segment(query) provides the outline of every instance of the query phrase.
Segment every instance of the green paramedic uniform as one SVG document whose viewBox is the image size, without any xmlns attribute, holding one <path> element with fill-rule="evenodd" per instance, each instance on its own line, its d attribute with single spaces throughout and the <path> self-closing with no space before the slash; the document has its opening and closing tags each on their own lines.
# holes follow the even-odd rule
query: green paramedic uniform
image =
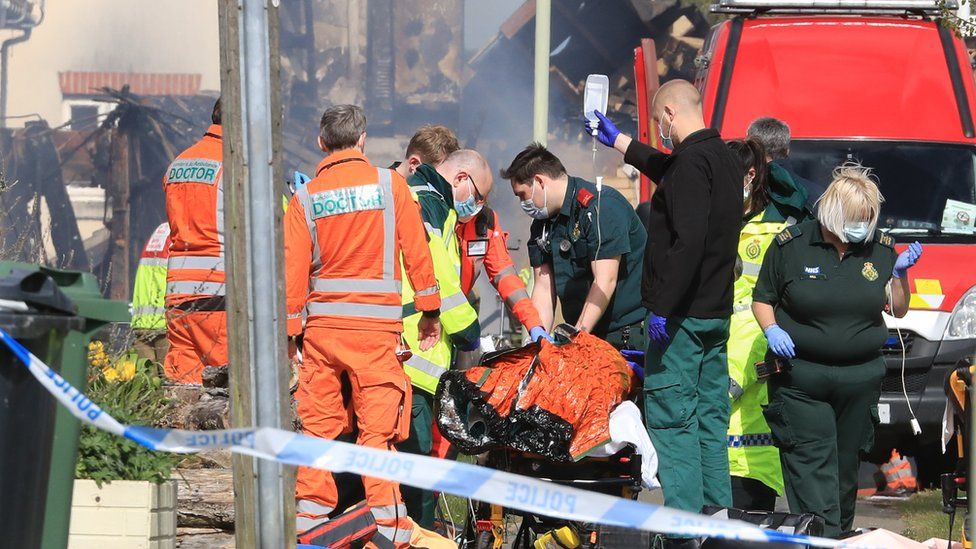
<svg viewBox="0 0 976 549">
<path fill-rule="evenodd" d="M 619 348 L 644 349 L 645 337 L 641 324 L 647 313 L 641 303 L 641 282 L 644 252 L 647 234 L 632 205 L 613 187 L 604 187 L 598 195 L 595 185 L 578 177 L 569 177 L 564 201 L 560 210 L 551 218 L 532 222 L 528 246 L 530 264 L 536 268 L 548 262 L 552 267 L 557 294 L 565 321 L 573 325 L 578 321 L 594 279 L 591 265 L 592 261 L 620 256 L 619 273 L 615 290 L 602 317 L 590 331 Z"/>
<path fill-rule="evenodd" d="M 765 257 L 752 300 L 774 306 L 776 323 L 791 336 L 797 350 L 790 371 L 772 376 L 769 381 L 769 403 L 764 412 L 780 454 L 791 513 L 815 513 L 825 519 L 827 536 L 837 536 L 853 526 L 860 455 L 872 447 L 877 419 L 877 407 L 885 365 L 881 352 L 888 331 L 881 314 L 887 300 L 885 291 L 897 256 L 892 238 L 878 231 L 871 242 L 851 246 L 841 259 L 834 247 L 823 239 L 819 222 L 814 220 L 793 226 L 777 236 Z"/>
<path fill-rule="evenodd" d="M 457 214 L 453 207 L 452 187 L 431 165 L 423 164 L 407 179 L 412 196 L 418 202 L 425 227 L 441 298 L 440 320 L 442 325 L 441 339 L 428 351 L 419 350 L 418 324 L 421 314 L 415 310 L 413 303 L 413 291 L 404 272 L 403 278 L 403 338 L 410 345 L 412 356 L 404 362 L 404 369 L 414 386 L 410 434 L 409 439 L 396 446 L 398 450 L 421 455 L 430 455 L 433 443 L 432 430 L 433 415 L 432 400 L 440 375 L 451 367 L 454 347 L 466 347 L 481 338 L 477 313 L 460 289 L 460 256 L 455 229 Z M 408 515 L 424 528 L 433 529 L 436 500 L 430 491 L 403 485 L 401 489 Z"/>
</svg>

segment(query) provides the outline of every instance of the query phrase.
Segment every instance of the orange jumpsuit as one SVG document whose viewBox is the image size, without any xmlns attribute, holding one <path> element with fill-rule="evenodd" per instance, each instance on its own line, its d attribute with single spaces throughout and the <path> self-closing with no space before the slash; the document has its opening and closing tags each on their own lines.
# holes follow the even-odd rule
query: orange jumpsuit
<svg viewBox="0 0 976 549">
<path fill-rule="evenodd" d="M 456 230 L 461 250 L 461 290 L 468 296 L 483 264 L 491 283 L 496 289 L 511 311 L 527 329 L 542 325 L 541 319 L 527 292 L 525 284 L 519 276 L 507 248 L 508 233 L 501 230 L 496 212 L 485 206 L 480 213 L 466 223 L 459 223 Z"/>
<path fill-rule="evenodd" d="M 285 217 L 285 247 L 288 332 L 291 337 L 303 333 L 303 310 L 308 312 L 304 327 L 304 355 L 296 394 L 297 412 L 306 434 L 334 440 L 348 426 L 340 386 L 340 374 L 347 373 L 352 386 L 352 404 L 356 414 L 360 445 L 394 451 L 393 444 L 409 435 L 411 384 L 395 354 L 402 330 L 401 279 L 401 257 L 412 287 L 417 289 L 414 304 L 419 311 L 434 311 L 440 307 L 440 298 L 420 213 L 403 178 L 391 170 L 375 168 L 357 149 L 334 152 L 319 164 L 316 177 L 294 194 Z M 407 547 L 412 529 L 396 483 L 364 476 L 365 497 L 377 521 L 378 535 L 398 547 Z M 325 520 L 339 500 L 333 476 L 327 471 L 299 467 L 297 477 L 297 530 L 303 531 Z"/>
<path fill-rule="evenodd" d="M 164 364 L 165 375 L 173 381 L 184 383 L 201 383 L 204 366 L 222 366 L 227 364 L 222 177 L 222 131 L 220 125 L 211 125 L 202 139 L 183 152 L 170 164 L 163 181 L 166 198 L 166 209 L 171 232 L 166 291 L 167 327 L 170 348 Z"/>
</svg>

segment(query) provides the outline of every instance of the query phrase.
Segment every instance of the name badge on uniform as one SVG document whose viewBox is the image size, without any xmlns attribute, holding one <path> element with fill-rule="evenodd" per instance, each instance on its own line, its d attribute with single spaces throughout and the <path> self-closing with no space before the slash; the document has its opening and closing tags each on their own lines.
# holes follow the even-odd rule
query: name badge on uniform
<svg viewBox="0 0 976 549">
<path fill-rule="evenodd" d="M 488 239 L 477 239 L 475 240 L 468 241 L 467 246 L 467 255 L 470 257 L 481 257 L 487 255 Z"/>
<path fill-rule="evenodd" d="M 826 280 L 827 276 L 823 274 L 820 266 L 811 267 L 809 266 L 804 266 L 804 272 L 805 278 L 812 280 Z"/>
</svg>

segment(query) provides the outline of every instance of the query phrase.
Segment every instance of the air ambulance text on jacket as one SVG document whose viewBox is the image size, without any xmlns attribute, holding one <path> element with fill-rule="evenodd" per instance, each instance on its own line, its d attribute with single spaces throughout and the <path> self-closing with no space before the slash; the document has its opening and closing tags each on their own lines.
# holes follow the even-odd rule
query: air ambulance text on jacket
<svg viewBox="0 0 976 549">
<path fill-rule="evenodd" d="M 167 176 L 168 183 L 183 183 L 187 182 L 198 183 L 203 183 L 212 185 L 217 181 L 221 166 L 221 161 L 202 159 L 177 159 L 170 166 Z"/>
</svg>

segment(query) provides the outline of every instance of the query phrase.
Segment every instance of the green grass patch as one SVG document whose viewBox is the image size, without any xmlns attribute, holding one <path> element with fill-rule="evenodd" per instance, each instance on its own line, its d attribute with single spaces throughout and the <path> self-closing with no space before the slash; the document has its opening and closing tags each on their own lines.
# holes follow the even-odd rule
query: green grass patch
<svg viewBox="0 0 976 549">
<path fill-rule="evenodd" d="M 916 494 L 906 501 L 897 504 L 906 527 L 902 534 L 907 537 L 920 542 L 933 538 L 945 539 L 949 530 L 949 515 L 942 511 L 942 496 L 939 490 L 927 490 Z M 958 509 L 953 529 L 952 539 L 959 541 L 966 509 Z"/>
</svg>

